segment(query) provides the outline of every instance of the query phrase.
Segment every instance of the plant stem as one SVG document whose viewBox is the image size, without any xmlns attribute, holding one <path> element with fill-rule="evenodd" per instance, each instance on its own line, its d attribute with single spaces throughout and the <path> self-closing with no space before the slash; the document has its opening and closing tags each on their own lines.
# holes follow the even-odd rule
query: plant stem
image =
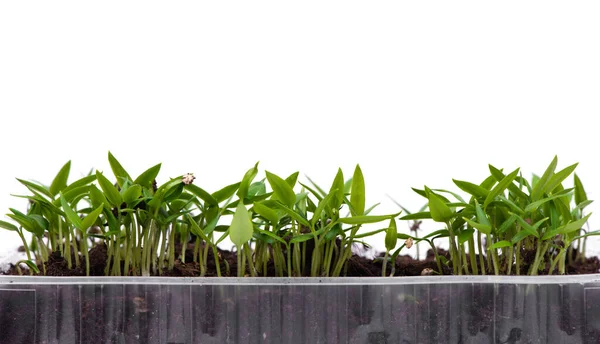
<svg viewBox="0 0 600 344">
<path fill-rule="evenodd" d="M 451 225 L 449 221 L 447 221 L 446 224 L 449 233 L 450 255 L 453 267 L 453 273 L 456 275 L 462 275 L 461 263 L 460 258 L 456 244 L 454 232 Z"/>
<path fill-rule="evenodd" d="M 478 235 L 477 238 L 479 257 L 481 270 L 481 274 L 484 275 L 486 274 L 486 269 L 484 256 L 484 252 L 482 248 L 482 233 L 478 231 Z"/>
<path fill-rule="evenodd" d="M 243 245 L 244 251 L 245 256 L 247 257 L 248 265 L 250 270 L 250 274 L 252 277 L 256 277 L 256 272 L 252 259 L 252 253 L 248 244 L 247 243 Z"/>
<path fill-rule="evenodd" d="M 492 260 L 494 272 L 495 275 L 499 275 L 499 269 L 498 254 L 497 249 L 490 249 L 492 250 L 488 250 Z M 487 243 L 490 248 L 493 244 L 491 235 L 487 234 Z"/>
<path fill-rule="evenodd" d="M 469 255 L 471 266 L 471 268 L 473 272 L 473 275 L 477 275 L 479 274 L 478 269 L 475 248 L 474 238 L 472 236 L 468 239 Z"/>
<path fill-rule="evenodd" d="M 244 267 L 242 258 L 243 254 L 240 248 L 238 248 L 237 253 L 237 275 L 238 277 L 242 277 L 244 276 L 243 272 L 245 267 Z"/>
<path fill-rule="evenodd" d="M 514 247 L 515 246 L 510 246 L 509 249 L 509 253 L 507 259 L 507 275 L 511 275 L 512 267 L 513 263 Z"/>
<path fill-rule="evenodd" d="M 386 272 L 387 264 L 389 256 L 389 250 L 386 250 L 383 260 L 382 269 L 382 277 L 386 277 Z"/>
</svg>

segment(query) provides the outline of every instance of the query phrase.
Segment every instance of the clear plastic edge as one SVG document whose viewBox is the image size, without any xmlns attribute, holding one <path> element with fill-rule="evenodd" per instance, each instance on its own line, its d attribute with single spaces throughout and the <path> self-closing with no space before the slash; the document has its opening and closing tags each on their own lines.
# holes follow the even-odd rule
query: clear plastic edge
<svg viewBox="0 0 600 344">
<path fill-rule="evenodd" d="M 0 285 L 79 285 L 98 284 L 157 285 L 298 285 L 412 285 L 435 284 L 462 284 L 466 283 L 477 284 L 573 284 L 600 283 L 600 274 L 587 274 L 585 275 L 538 276 L 433 276 L 411 277 L 303 277 L 245 277 L 241 278 L 233 277 L 105 277 L 98 276 L 90 277 L 54 277 L 32 276 L 0 276 Z"/>
</svg>

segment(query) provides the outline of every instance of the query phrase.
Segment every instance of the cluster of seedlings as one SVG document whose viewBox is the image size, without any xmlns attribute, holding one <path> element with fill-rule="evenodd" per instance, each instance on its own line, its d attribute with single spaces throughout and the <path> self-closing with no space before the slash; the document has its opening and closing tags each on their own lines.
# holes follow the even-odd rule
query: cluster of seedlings
<svg viewBox="0 0 600 344">
<path fill-rule="evenodd" d="M 365 205 L 365 181 L 360 167 L 356 166 L 352 178 L 346 180 L 340 168 L 328 189 L 322 188 L 308 178 L 308 183 L 299 182 L 297 172 L 284 178 L 266 170 L 264 179 L 257 181 L 258 164 L 248 170 L 240 181 L 210 193 L 198 186 L 191 174 L 175 177 L 158 187 L 156 180 L 161 164 L 152 167 L 133 179 L 110 152 L 107 157 L 116 180 L 112 181 L 99 171 L 68 184 L 70 162 L 66 163 L 49 186 L 18 179 L 32 194 L 23 196 L 30 202 L 26 213 L 11 208 L 7 216 L 15 222 L 0 221 L 0 227 L 16 233 L 22 240 L 27 257 L 15 266 L 26 265 L 31 273 L 45 274 L 49 256 L 59 254 L 70 268 L 79 267 L 90 275 L 90 250 L 101 245 L 106 252 L 104 274 L 108 276 L 139 276 L 162 275 L 178 264 L 194 263 L 200 267 L 199 276 L 207 275 L 209 255 L 215 262 L 216 276 L 230 276 L 226 260 L 219 262 L 220 256 L 217 246 L 227 238 L 236 246 L 237 276 L 342 276 L 346 274 L 353 246 L 378 233 L 385 232 L 385 253 L 379 258 L 382 276 L 394 276 L 397 258 L 402 250 L 420 242 L 428 243 L 434 254 L 438 273 L 451 270 L 453 274 L 521 274 L 536 275 L 540 272 L 566 274 L 566 265 L 585 260 L 585 241 L 587 236 L 600 234 L 583 229 L 590 216 L 583 211 L 590 203 L 579 178 L 573 173 L 577 163 L 558 171 L 556 156 L 541 176 L 526 180 L 518 169 L 508 173 L 489 165 L 490 176 L 478 184 L 454 179 L 457 187 L 469 195 L 468 200 L 454 192 L 426 187 L 413 190 L 425 198 L 426 206 L 417 213 L 371 215 L 374 207 Z M 417 226 L 423 219 L 431 219 L 444 227 L 420 237 L 415 230 L 408 234 L 398 232 L 397 220 L 411 220 Z M 434 240 L 448 240 L 449 255 L 439 254 Z M 575 182 L 572 188 L 563 188 L 563 182 L 572 175 Z M 378 229 L 361 230 L 367 224 L 380 224 Z M 23 231 L 31 232 L 31 240 L 27 240 Z"/>
</svg>

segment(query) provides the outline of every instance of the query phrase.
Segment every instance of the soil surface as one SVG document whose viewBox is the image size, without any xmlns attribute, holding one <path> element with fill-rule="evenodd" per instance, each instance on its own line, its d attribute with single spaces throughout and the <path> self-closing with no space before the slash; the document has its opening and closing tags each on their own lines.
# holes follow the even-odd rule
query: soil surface
<svg viewBox="0 0 600 344">
<path fill-rule="evenodd" d="M 406 276 L 439 275 L 438 268 L 432 249 L 429 249 L 425 260 L 417 260 L 408 255 L 398 256 L 395 263 L 394 276 Z M 382 259 L 372 259 L 366 258 L 359 254 L 355 254 L 349 259 L 345 275 L 355 277 L 382 277 Z M 40 266 L 40 275 L 44 275 L 44 268 L 47 276 L 86 276 L 84 260 L 80 255 L 81 267 L 69 269 L 66 259 L 60 256 L 58 252 L 50 253 L 49 259 L 45 267 Z M 156 276 L 181 277 L 196 277 L 201 275 L 200 265 L 192 260 L 193 244 L 189 244 L 189 249 L 187 249 L 185 263 L 180 260 L 176 260 L 173 270 L 164 272 Z M 104 244 L 93 246 L 89 253 L 90 261 L 90 276 L 104 276 L 107 258 L 107 250 Z M 584 262 L 572 260 L 567 266 L 567 274 L 591 274 L 600 272 L 600 259 L 596 257 L 588 257 Z M 235 252 L 218 249 L 221 275 L 225 277 L 232 277 L 237 276 L 237 257 Z M 211 250 L 207 258 L 207 270 L 204 277 L 216 277 L 217 273 L 215 260 Z M 0 275 L 18 275 L 19 271 L 12 263 L 7 271 L 0 271 Z M 276 276 L 274 267 L 272 263 L 267 265 L 267 272 L 266 277 L 272 277 Z M 526 275 L 530 262 L 525 260 L 521 269 L 521 275 Z M 443 275 L 452 275 L 452 266 L 443 266 Z M 438 254 L 449 260 L 449 253 L 438 247 Z M 22 275 L 29 275 L 29 270 L 22 265 L 21 269 Z M 539 275 L 548 274 L 549 266 L 540 271 Z M 386 275 L 390 274 L 392 270 L 391 263 L 388 263 Z M 307 266 L 304 271 L 309 271 L 311 266 Z M 487 274 L 494 274 L 488 268 Z M 384 257 L 381 253 L 378 258 Z M 76 257 L 72 256 L 73 263 Z M 176 248 L 177 253 L 181 248 Z M 506 270 L 501 272 L 506 275 Z M 472 270 L 469 264 L 469 272 Z M 261 273 L 259 277 L 265 275 Z M 514 271 L 510 274 L 515 275 Z"/>
</svg>

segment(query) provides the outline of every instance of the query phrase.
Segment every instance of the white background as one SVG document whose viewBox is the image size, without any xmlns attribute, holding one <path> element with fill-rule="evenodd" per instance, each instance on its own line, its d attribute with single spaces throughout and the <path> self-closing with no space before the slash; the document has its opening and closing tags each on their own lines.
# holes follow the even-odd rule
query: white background
<svg viewBox="0 0 600 344">
<path fill-rule="evenodd" d="M 487 163 L 510 170 L 520 166 L 525 174 L 541 173 L 556 153 L 560 168 L 579 161 L 578 172 L 591 199 L 597 198 L 600 190 L 596 117 L 600 109 L 600 6 L 597 1 L 413 2 L 304 1 L 200 2 L 111 1 L 93 2 L 0 2 L 0 215 L 12 208 L 25 209 L 25 201 L 9 196 L 27 192 L 14 177 L 49 183 L 65 161 L 72 160 L 72 181 L 94 168 L 110 171 L 106 156 L 109 149 L 134 176 L 157 162 L 164 162 L 159 182 L 190 171 L 198 177 L 196 183 L 209 191 L 239 180 L 257 160 L 262 168 L 284 176 L 298 170 L 328 188 L 339 166 L 349 178 L 356 163 L 360 163 L 366 178 L 368 203 L 382 202 L 378 214 L 398 209 L 384 196 L 388 194 L 415 211 L 424 201 L 409 188 L 427 186 L 454 189 L 451 178 L 479 182 L 488 175 Z M 0 260 L 14 260 L 13 248 L 20 244 L 15 233 L 0 233 Z M 383 236 L 369 241 L 381 250 Z M 600 222 L 592 215 L 591 227 L 596 230 Z M 588 209 L 599 213 L 598 203 Z"/>
</svg>

